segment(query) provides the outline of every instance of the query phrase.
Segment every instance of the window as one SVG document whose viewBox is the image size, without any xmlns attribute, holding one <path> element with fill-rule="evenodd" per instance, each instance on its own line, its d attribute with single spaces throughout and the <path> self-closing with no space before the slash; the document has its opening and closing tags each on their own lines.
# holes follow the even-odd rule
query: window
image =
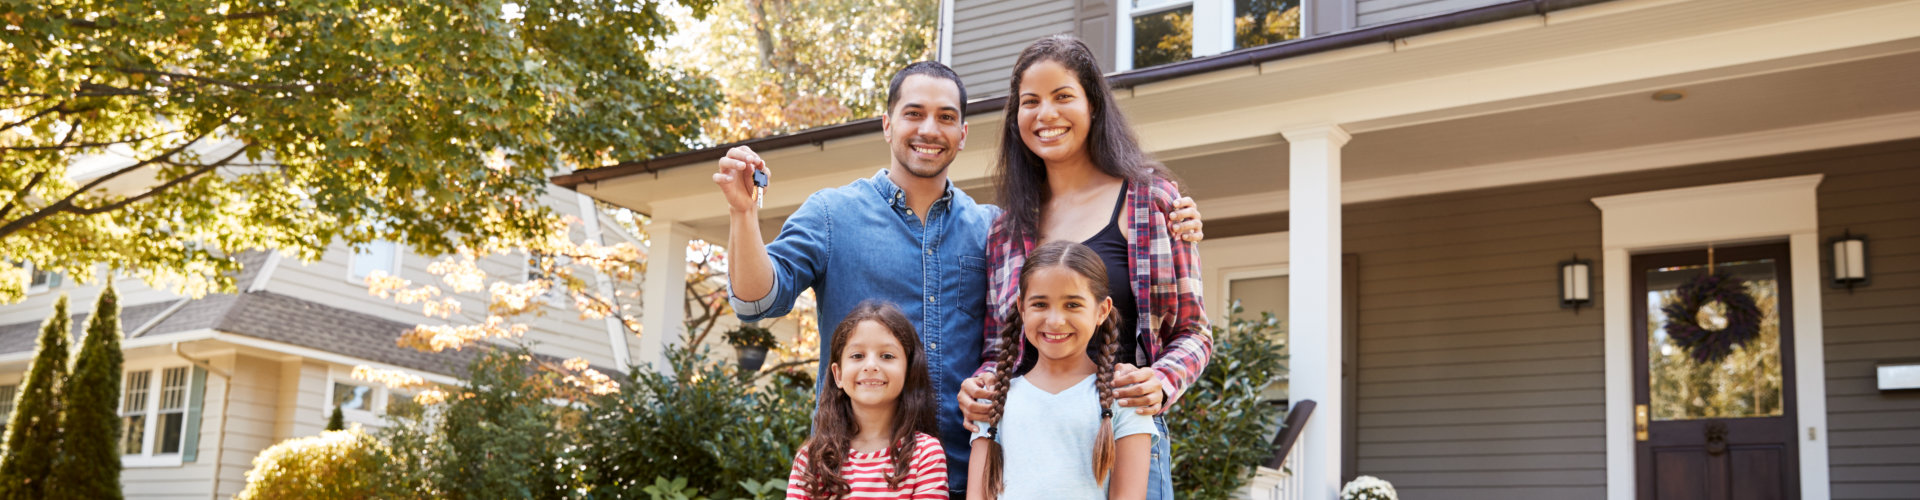
<svg viewBox="0 0 1920 500">
<path fill-rule="evenodd" d="M 59 275 L 53 272 L 42 270 L 30 262 L 16 262 L 12 263 L 25 271 L 30 275 L 30 281 L 26 292 L 30 295 L 46 292 L 59 285 Z"/>
<path fill-rule="evenodd" d="M 0 385 L 0 436 L 4 436 L 6 428 L 9 424 L 11 420 L 11 414 L 14 408 L 17 389 L 18 385 Z"/>
<path fill-rule="evenodd" d="M 361 283 L 375 271 L 382 271 L 390 275 L 398 275 L 400 255 L 397 244 L 390 241 L 378 240 L 370 243 L 364 248 L 355 249 L 351 259 L 348 280 L 356 284 Z"/>
<path fill-rule="evenodd" d="M 1116 53 L 1116 69 L 1125 70 L 1151 67 L 1240 49 L 1277 43 L 1299 38 L 1302 14 L 1299 0 L 1128 0 L 1122 3 L 1117 47 L 1123 48 Z"/>
<path fill-rule="evenodd" d="M 164 369 L 127 372 L 121 410 L 123 424 L 122 455 L 144 457 L 180 454 L 183 446 L 189 387 L 190 370 L 186 367 L 173 367 Z"/>
<path fill-rule="evenodd" d="M 559 276 L 548 272 L 548 269 L 558 269 L 570 265 L 572 258 L 542 253 L 529 253 L 524 265 L 526 282 L 532 282 L 538 280 L 549 280 L 549 287 L 543 295 L 549 304 L 559 307 L 567 307 L 571 302 L 566 284 Z"/>
<path fill-rule="evenodd" d="M 333 386 L 332 404 L 346 411 L 353 410 L 364 411 L 372 411 L 373 395 L 372 387 L 347 383 L 335 382 Z"/>
</svg>

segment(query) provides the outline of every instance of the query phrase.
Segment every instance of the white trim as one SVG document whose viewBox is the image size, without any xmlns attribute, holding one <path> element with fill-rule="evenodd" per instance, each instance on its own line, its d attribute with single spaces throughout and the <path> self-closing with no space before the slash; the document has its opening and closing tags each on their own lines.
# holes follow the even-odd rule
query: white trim
<svg viewBox="0 0 1920 500">
<path fill-rule="evenodd" d="M 625 328 L 619 318 L 619 311 L 615 310 L 603 318 L 603 324 L 616 367 L 624 370 L 631 366 L 631 350 Z M 602 220 L 595 199 L 582 193 L 575 192 L 576 202 L 579 209 L 587 241 L 596 245 L 607 245 L 601 224 Z M 619 302 L 617 293 L 609 276 L 605 273 L 594 272 L 595 282 L 598 292 L 608 301 L 617 306 Z M 950 8 L 951 0 L 943 0 L 943 6 Z"/>
<path fill-rule="evenodd" d="M 1782 238 L 1789 239 L 1793 302 L 1797 413 L 1799 448 L 1801 499 L 1818 500 L 1830 499 L 1827 442 L 1817 439 L 1826 425 L 1826 406 L 1817 210 L 1817 187 L 1823 175 L 1810 175 L 1593 198 L 1593 203 L 1602 210 L 1605 356 L 1606 438 L 1608 499 L 1631 500 L 1637 492 L 1632 412 L 1633 402 L 1631 254 L 1688 246 Z M 1692 223 L 1680 226 L 1663 223 L 1675 213 L 1688 213 Z M 1738 212 L 1719 209 L 1728 206 L 1743 207 Z"/>
<path fill-rule="evenodd" d="M 954 5 L 955 0 L 940 0 L 940 9 L 937 35 L 938 39 L 937 59 L 941 64 L 951 66 L 952 50 L 952 43 L 951 39 L 954 31 L 953 25 Z"/>
<path fill-rule="evenodd" d="M 1202 263 L 1202 283 L 1218 283 L 1223 285 L 1203 295 L 1205 311 L 1209 311 L 1209 319 L 1216 320 L 1223 317 L 1229 303 L 1226 285 L 1230 277 L 1239 278 L 1245 273 L 1275 270 L 1290 275 L 1290 267 L 1287 261 L 1290 251 L 1289 232 L 1277 232 L 1221 238 L 1211 238 L 1197 244 L 1198 253 L 1206 256 Z"/>
<path fill-rule="evenodd" d="M 281 253 L 277 250 L 270 250 L 267 259 L 251 284 L 244 290 L 247 292 L 253 292 L 265 290 L 279 264 L 282 259 Z M 349 263 L 349 269 L 351 269 L 351 263 Z"/>
<path fill-rule="evenodd" d="M 1347 203 L 1355 203 L 1477 189 L 1641 171 L 1737 159 L 1772 156 L 1794 152 L 1875 143 L 1920 136 L 1920 112 L 1907 112 L 1754 132 L 1496 164 L 1348 182 L 1343 192 Z"/>
</svg>

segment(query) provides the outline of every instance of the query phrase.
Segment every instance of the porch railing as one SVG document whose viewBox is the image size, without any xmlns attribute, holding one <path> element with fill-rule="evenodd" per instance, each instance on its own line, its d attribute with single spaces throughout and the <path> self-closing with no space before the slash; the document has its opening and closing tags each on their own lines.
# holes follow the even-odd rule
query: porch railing
<svg viewBox="0 0 1920 500">
<path fill-rule="evenodd" d="M 1310 400 L 1303 400 L 1296 403 L 1285 419 L 1282 427 L 1272 443 L 1273 454 L 1259 466 L 1250 484 L 1243 494 L 1248 500 L 1295 500 L 1301 498 L 1303 488 L 1302 479 L 1287 468 L 1289 463 L 1297 464 L 1301 451 L 1297 445 L 1301 433 L 1317 404 Z"/>
</svg>

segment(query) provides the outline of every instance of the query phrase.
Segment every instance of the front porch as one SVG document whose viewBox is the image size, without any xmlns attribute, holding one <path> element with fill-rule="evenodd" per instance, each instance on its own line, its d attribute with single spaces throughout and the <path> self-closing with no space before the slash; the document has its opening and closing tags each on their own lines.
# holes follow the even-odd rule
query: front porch
<svg viewBox="0 0 1920 500">
<path fill-rule="evenodd" d="M 1206 215 L 1208 240 L 1201 244 L 1209 312 L 1219 318 L 1232 298 L 1258 299 L 1287 318 L 1292 358 L 1287 398 L 1319 403 L 1292 463 L 1303 498 L 1334 498 L 1344 480 L 1363 473 L 1393 481 L 1406 498 L 1634 498 L 1650 480 L 1636 451 L 1629 258 L 1643 253 L 1760 241 L 1787 241 L 1792 249 L 1795 427 L 1797 497 L 1814 499 L 1891 497 L 1920 488 L 1920 397 L 1872 389 L 1876 362 L 1919 355 L 1920 203 L 1910 192 L 1920 181 L 1920 91 L 1920 3 L 1861 1 L 1809 11 L 1802 2 L 1625 0 L 1121 87 L 1122 105 L 1147 146 L 1176 173 Z M 714 152 L 707 157 L 648 166 L 649 173 L 561 182 L 597 198 L 650 214 L 659 257 L 677 262 L 689 240 L 725 241 L 725 204 L 709 179 Z M 888 160 L 876 123 L 857 122 L 810 141 L 805 132 L 755 145 L 776 172 L 763 212 L 767 235 L 812 192 L 872 174 Z M 1851 291 L 1823 285 L 1821 242 L 1844 231 L 1873 235 L 1874 285 Z M 970 112 L 973 140 L 949 173 L 955 184 L 989 204 L 993 136 L 1001 127 L 995 97 Z M 680 266 L 649 266 L 644 317 L 648 332 L 670 331 L 680 323 Z M 1557 263 L 1575 255 L 1598 262 L 1592 303 L 1582 311 L 1559 308 Z M 1661 199 L 1719 196 L 1722 204 L 1659 206 Z M 1620 200 L 1668 217 L 1625 216 Z M 649 335 L 648 357 L 672 335 Z"/>
</svg>

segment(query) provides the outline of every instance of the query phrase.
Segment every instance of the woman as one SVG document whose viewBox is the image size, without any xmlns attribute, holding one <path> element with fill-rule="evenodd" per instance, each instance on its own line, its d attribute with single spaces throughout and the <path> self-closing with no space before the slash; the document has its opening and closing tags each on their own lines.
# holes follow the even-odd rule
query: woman
<svg viewBox="0 0 1920 500">
<path fill-rule="evenodd" d="M 1118 109 L 1090 48 L 1076 39 L 1062 35 L 1039 40 L 1023 51 L 1014 67 L 996 176 L 1003 213 L 988 238 L 989 281 L 985 360 L 996 360 L 1000 348 L 997 333 L 1018 310 L 1017 278 L 1029 252 L 1040 244 L 1058 241 L 1080 242 L 1095 250 L 1106 264 L 1119 325 L 1120 360 L 1129 364 L 1118 368 L 1114 384 L 1122 405 L 1154 418 L 1162 436 L 1167 436 L 1163 413 L 1202 372 L 1211 354 L 1212 342 L 1201 298 L 1198 255 L 1191 243 L 1174 238 L 1168 228 L 1178 191 L 1168 170 L 1146 154 Z M 994 363 L 990 361 L 964 385 L 959 401 L 971 420 L 991 414 Z M 1155 439 L 1147 498 L 1172 498 L 1169 439 Z M 1033 363 L 1030 346 L 1026 346 L 1021 364 Z"/>
</svg>

